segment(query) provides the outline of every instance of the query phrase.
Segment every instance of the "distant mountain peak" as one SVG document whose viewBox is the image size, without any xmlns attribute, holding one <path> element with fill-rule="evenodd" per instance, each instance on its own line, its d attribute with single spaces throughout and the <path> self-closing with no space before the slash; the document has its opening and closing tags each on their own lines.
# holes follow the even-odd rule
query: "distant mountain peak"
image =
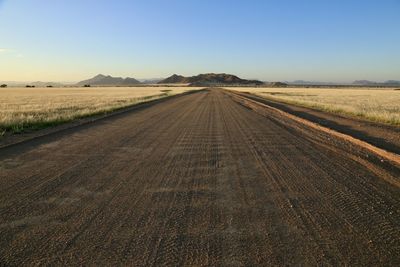
<svg viewBox="0 0 400 267">
<path fill-rule="evenodd" d="M 380 82 L 365 80 L 357 80 L 352 83 L 355 85 L 359 85 L 370 86 L 368 85 L 375 86 L 398 86 L 400 85 L 400 81 L 394 80 L 389 80 L 384 82 Z"/>
<path fill-rule="evenodd" d="M 358 85 L 369 85 L 376 84 L 376 82 L 367 80 L 357 80 L 353 82 L 353 84 Z"/>
<path fill-rule="evenodd" d="M 175 74 L 159 82 L 159 84 L 169 84 L 178 83 L 202 86 L 213 85 L 236 84 L 240 85 L 241 84 L 249 84 L 260 85 L 264 83 L 256 80 L 248 80 L 242 79 L 236 76 L 231 74 L 222 73 L 216 74 L 218 73 L 207 73 L 205 74 L 200 74 L 196 76 L 186 77 L 179 75 Z"/>
<path fill-rule="evenodd" d="M 396 85 L 396 86 L 400 85 L 400 81 L 398 80 L 388 80 L 384 82 L 386 83 L 384 84 L 392 85 Z"/>
<path fill-rule="evenodd" d="M 133 78 L 128 77 L 124 79 L 120 77 L 113 77 L 109 75 L 97 74 L 99 75 L 94 76 L 93 78 L 81 81 L 76 84 L 79 86 L 89 85 L 96 86 L 130 86 L 139 84 L 141 83 L 137 80 Z"/>
</svg>

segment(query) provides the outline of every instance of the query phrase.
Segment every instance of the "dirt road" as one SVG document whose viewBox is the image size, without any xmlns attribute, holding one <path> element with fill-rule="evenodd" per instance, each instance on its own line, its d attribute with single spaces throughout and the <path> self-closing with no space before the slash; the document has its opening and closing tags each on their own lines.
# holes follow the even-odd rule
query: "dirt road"
<svg viewBox="0 0 400 267">
<path fill-rule="evenodd" d="M 399 168 L 368 160 L 359 157 L 357 149 L 339 141 L 302 128 L 274 115 L 262 116 L 236 102 L 228 95 L 218 90 L 210 90 L 175 98 L 151 107 L 76 128 L 65 134 L 60 133 L 0 150 L 0 265 L 113 265 L 152 266 L 206 265 L 213 266 L 301 265 L 400 266 L 400 211 Z"/>
</svg>

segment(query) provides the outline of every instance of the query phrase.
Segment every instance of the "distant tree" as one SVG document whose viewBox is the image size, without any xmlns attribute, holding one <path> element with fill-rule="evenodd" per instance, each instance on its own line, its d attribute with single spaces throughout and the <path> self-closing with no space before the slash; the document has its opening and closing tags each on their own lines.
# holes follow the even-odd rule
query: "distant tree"
<svg viewBox="0 0 400 267">
<path fill-rule="evenodd" d="M 4 84 L 0 85 L 1 88 L 6 88 L 7 86 L 7 84 Z"/>
<path fill-rule="evenodd" d="M 26 85 L 27 88 L 35 88 L 35 85 Z"/>
<path fill-rule="evenodd" d="M 91 85 L 89 84 L 85 84 L 84 87 L 91 87 Z"/>
<path fill-rule="evenodd" d="M 30 85 L 26 85 L 25 87 L 30 88 L 31 86 Z"/>
<path fill-rule="evenodd" d="M 52 85 L 47 85 L 46 87 L 50 88 L 54 87 Z"/>
</svg>

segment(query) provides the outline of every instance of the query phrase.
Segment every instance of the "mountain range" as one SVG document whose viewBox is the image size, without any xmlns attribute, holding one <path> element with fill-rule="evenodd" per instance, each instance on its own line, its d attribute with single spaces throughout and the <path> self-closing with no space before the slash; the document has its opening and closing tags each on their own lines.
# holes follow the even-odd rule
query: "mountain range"
<svg viewBox="0 0 400 267">
<path fill-rule="evenodd" d="M 185 77 L 185 76 L 175 74 L 165 79 L 158 82 L 158 84 L 189 84 L 193 86 L 221 85 L 262 85 L 263 82 L 256 80 L 250 80 L 242 79 L 234 75 L 222 73 L 218 74 L 214 73 L 208 73 L 206 74 L 200 74 L 196 76 Z"/>
<path fill-rule="evenodd" d="M 380 87 L 391 86 L 400 86 L 400 80 L 388 80 L 384 82 L 379 82 L 367 80 L 357 80 L 351 83 L 340 83 L 315 81 L 295 80 L 296 81 L 282 83 L 278 82 L 270 82 L 255 80 L 250 80 L 242 79 L 234 75 L 222 73 L 218 74 L 212 73 L 208 73 L 187 77 L 175 74 L 167 78 L 138 79 L 127 77 L 128 78 L 114 77 L 107 75 L 99 74 L 90 79 L 84 80 L 77 83 L 66 82 L 62 83 L 58 82 L 43 82 L 39 81 L 33 82 L 0 81 L 1 84 L 6 84 L 12 87 L 23 87 L 27 85 L 38 87 L 53 87 L 76 86 L 83 86 L 87 85 L 94 86 L 134 86 L 150 84 L 188 84 L 194 86 L 229 85 L 257 85 L 265 85 L 273 87 L 283 87 L 289 85 L 296 86 L 294 85 L 331 86 L 344 85 L 367 86 L 376 86 Z"/>
<path fill-rule="evenodd" d="M 77 83 L 76 85 L 81 86 L 89 85 L 92 86 L 131 86 L 140 84 L 141 83 L 137 80 L 133 78 L 128 77 L 124 79 L 125 78 L 117 77 L 113 77 L 109 75 L 108 75 L 99 74 L 94 77 L 90 79 L 84 80 Z"/>
<path fill-rule="evenodd" d="M 394 80 L 390 80 L 383 82 L 378 82 L 366 80 L 357 80 L 353 82 L 353 85 L 358 85 L 371 86 L 376 85 L 383 86 L 387 85 L 388 86 L 398 86 L 400 85 L 400 81 Z"/>
<path fill-rule="evenodd" d="M 288 82 L 287 82 L 288 84 L 295 85 L 336 85 L 339 83 L 328 82 L 312 81 L 298 80 L 294 80 L 296 81 Z"/>
<path fill-rule="evenodd" d="M 165 78 L 149 78 L 147 79 L 138 79 L 141 83 L 146 84 L 156 84 Z"/>
</svg>

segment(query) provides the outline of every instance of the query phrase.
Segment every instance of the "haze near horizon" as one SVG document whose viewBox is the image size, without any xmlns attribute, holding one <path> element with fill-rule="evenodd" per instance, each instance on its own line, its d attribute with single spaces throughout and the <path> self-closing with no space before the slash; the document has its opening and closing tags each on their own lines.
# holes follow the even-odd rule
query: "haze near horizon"
<svg viewBox="0 0 400 267">
<path fill-rule="evenodd" d="M 283 81 L 304 80 L 334 82 L 350 82 L 354 80 L 369 80 L 380 81 L 400 79 L 400 35 L 396 33 L 400 27 L 400 2 L 395 0 L 377 1 L 289 1 L 192 1 L 175 0 L 171 1 L 49 1 L 20 1 L 0 0 L 0 81 L 49 81 L 74 82 L 89 78 L 99 73 L 115 76 L 145 78 L 166 77 L 174 73 L 189 76 L 209 72 L 234 74 L 244 78 L 271 81 Z"/>
</svg>

